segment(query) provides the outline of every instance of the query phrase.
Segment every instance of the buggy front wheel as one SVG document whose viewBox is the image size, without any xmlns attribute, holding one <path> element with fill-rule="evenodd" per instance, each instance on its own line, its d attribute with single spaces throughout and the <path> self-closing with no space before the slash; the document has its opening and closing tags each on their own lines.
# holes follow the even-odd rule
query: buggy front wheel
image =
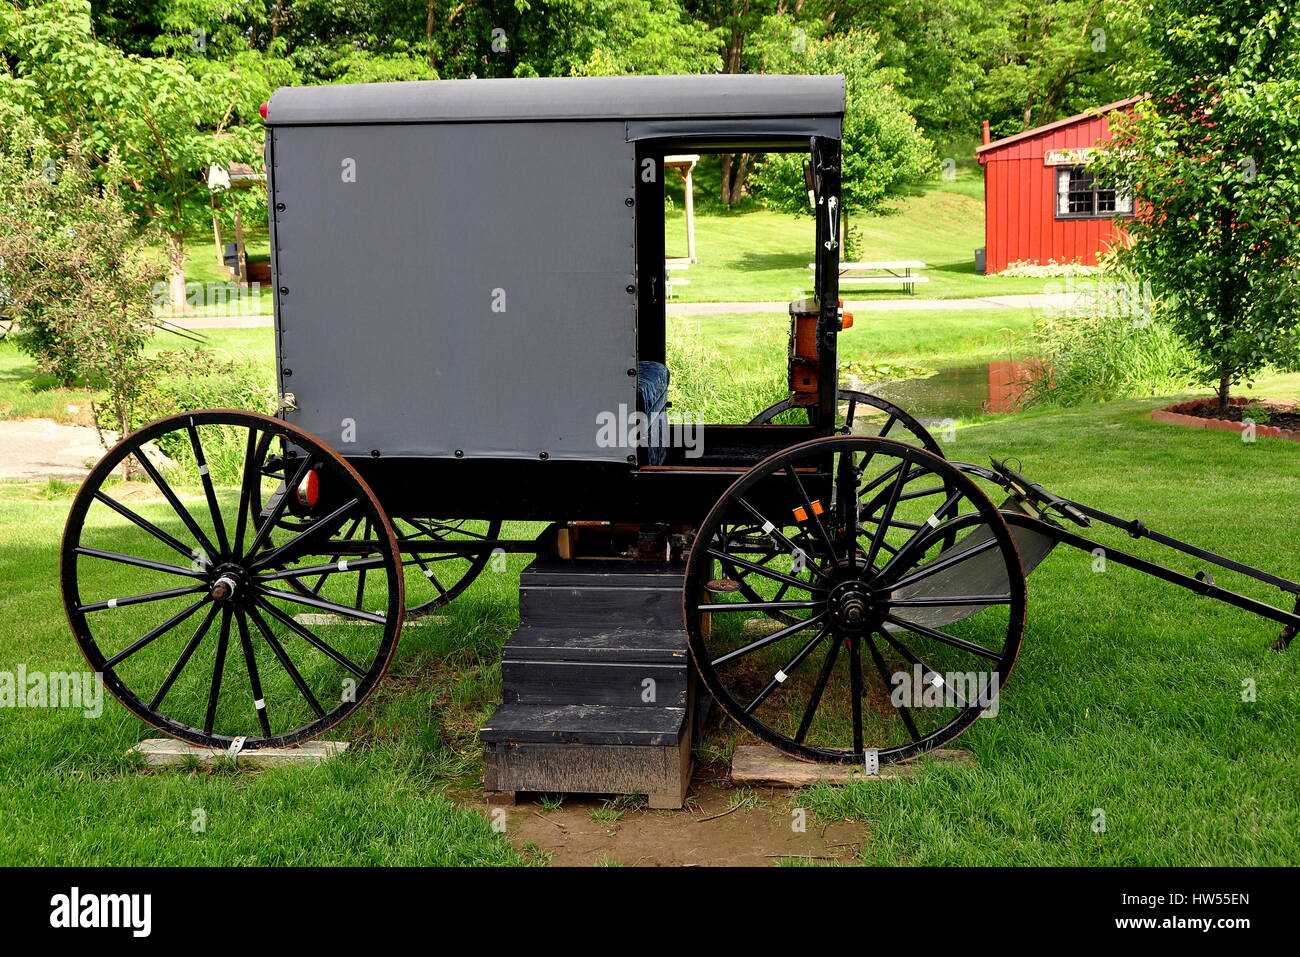
<svg viewBox="0 0 1300 957">
<path fill-rule="evenodd" d="M 903 442 L 869 437 L 826 437 L 781 450 L 745 473 L 719 500 L 697 532 L 685 573 L 684 610 L 691 655 L 700 677 L 723 711 L 760 739 L 798 758 L 828 762 L 880 764 L 907 759 L 951 740 L 994 707 L 1019 651 L 1025 617 L 1025 579 L 1015 542 L 1002 515 L 971 479 L 941 458 Z M 737 566 L 748 571 L 746 595 L 728 575 Z M 755 562 L 756 551 L 773 557 Z M 783 615 L 779 622 L 755 616 Z"/>
</svg>

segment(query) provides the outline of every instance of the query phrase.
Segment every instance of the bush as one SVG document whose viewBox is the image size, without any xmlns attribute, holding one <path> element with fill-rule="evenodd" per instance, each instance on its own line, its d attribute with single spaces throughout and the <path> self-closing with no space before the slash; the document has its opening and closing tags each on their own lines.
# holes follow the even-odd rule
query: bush
<svg viewBox="0 0 1300 957">
<path fill-rule="evenodd" d="M 1193 355 L 1169 325 L 1163 322 L 1100 309 L 1066 314 L 1040 323 L 1031 337 L 1041 361 L 1025 384 L 1024 404 L 1066 406 L 1130 397 L 1161 395 L 1183 391 L 1193 382 Z"/>
<path fill-rule="evenodd" d="M 135 411 L 138 417 L 131 427 L 137 428 L 163 417 L 201 409 L 235 409 L 271 414 L 277 405 L 273 385 L 257 367 L 243 359 L 224 359 L 198 348 L 175 351 L 165 351 L 145 360 L 142 372 L 144 383 Z M 241 476 L 246 434 L 234 429 L 205 427 L 203 443 L 211 474 L 219 484 L 237 484 Z M 193 452 L 183 433 L 172 433 L 159 442 L 159 450 L 170 459 L 188 466 L 193 464 Z M 111 429 L 116 427 L 110 414 L 105 414 L 102 406 L 97 408 L 100 428 Z M 192 469 L 181 470 L 191 478 L 197 473 Z"/>
</svg>

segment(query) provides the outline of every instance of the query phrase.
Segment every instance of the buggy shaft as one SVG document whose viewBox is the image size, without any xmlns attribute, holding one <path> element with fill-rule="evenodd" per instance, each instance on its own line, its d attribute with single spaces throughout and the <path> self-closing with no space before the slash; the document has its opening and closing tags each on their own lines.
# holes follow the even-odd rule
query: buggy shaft
<svg viewBox="0 0 1300 957">
<path fill-rule="evenodd" d="M 1193 592 L 1240 608 L 1257 615 L 1294 628 L 1300 628 L 1300 615 L 1218 586 L 1210 580 L 1190 576 L 1170 569 L 1157 563 L 1106 545 L 1070 531 L 1056 524 L 1018 512 L 1004 510 L 1000 513 L 1009 524 L 1021 526 L 1086 552 L 1102 551 L 1107 559 L 1164 580 Z M 1254 578 L 1265 574 L 1242 565 L 1242 570 L 1255 573 Z M 1188 546 L 1180 550 L 1186 551 L 1194 547 Z M 1287 582 L 1294 589 L 1296 584 Z M 1095 510 L 1086 509 L 1090 514 Z"/>
</svg>

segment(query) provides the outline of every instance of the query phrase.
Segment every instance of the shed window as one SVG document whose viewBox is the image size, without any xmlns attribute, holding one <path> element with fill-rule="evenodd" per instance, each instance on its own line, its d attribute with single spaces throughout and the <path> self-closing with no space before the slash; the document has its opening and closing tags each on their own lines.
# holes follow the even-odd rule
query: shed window
<svg viewBox="0 0 1300 957">
<path fill-rule="evenodd" d="M 1098 188 L 1093 174 L 1082 166 L 1063 166 L 1056 169 L 1056 219 L 1105 219 L 1133 216 L 1133 205 L 1131 195 L 1119 190 Z"/>
</svg>

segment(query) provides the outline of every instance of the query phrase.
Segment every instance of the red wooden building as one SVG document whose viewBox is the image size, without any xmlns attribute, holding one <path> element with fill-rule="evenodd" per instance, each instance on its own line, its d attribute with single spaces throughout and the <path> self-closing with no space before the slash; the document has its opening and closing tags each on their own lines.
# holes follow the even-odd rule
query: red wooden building
<svg viewBox="0 0 1300 957">
<path fill-rule="evenodd" d="M 1000 272 L 1013 263 L 1081 263 L 1091 265 L 1122 231 L 1118 221 L 1132 216 L 1132 199 L 1113 190 L 1097 189 L 1087 168 L 1088 154 L 1097 143 L 1110 139 L 1108 114 L 1129 107 L 1139 99 L 1135 96 L 989 143 L 987 122 L 984 126 L 984 142 L 975 153 L 985 172 L 986 273 Z"/>
</svg>

